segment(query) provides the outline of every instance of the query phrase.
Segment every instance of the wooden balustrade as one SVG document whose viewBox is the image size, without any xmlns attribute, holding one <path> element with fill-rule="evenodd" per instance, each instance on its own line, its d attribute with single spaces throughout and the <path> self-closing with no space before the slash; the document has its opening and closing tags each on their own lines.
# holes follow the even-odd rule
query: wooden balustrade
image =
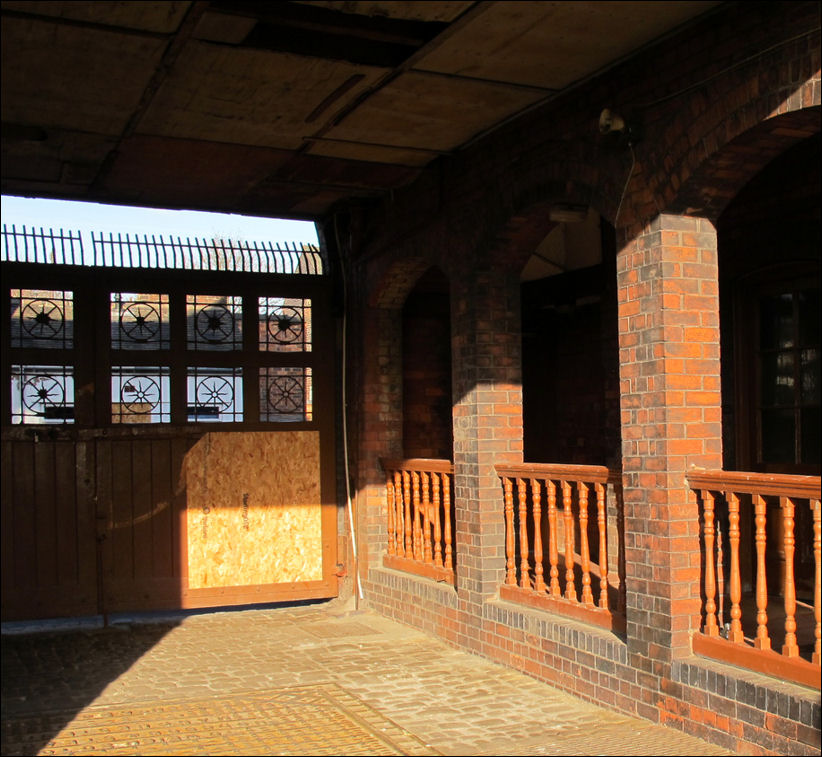
<svg viewBox="0 0 822 757">
<path fill-rule="evenodd" d="M 602 466 L 543 464 L 496 465 L 503 486 L 506 544 L 506 579 L 500 590 L 501 598 L 553 611 L 615 630 L 625 630 L 624 560 L 622 547 L 614 553 L 614 544 L 609 543 L 609 532 L 621 533 L 623 505 L 621 476 Z M 609 530 L 608 501 L 609 491 L 613 507 Z M 590 511 L 595 507 L 597 512 L 593 518 Z"/>
<path fill-rule="evenodd" d="M 693 638 L 696 653 L 820 688 L 820 639 L 822 635 L 820 607 L 820 476 L 780 475 L 695 469 L 686 476 L 690 486 L 697 492 L 701 505 L 704 597 L 702 633 Z"/>
<path fill-rule="evenodd" d="M 453 465 L 449 460 L 426 459 L 381 459 L 380 463 L 386 475 L 386 505 L 388 538 L 384 566 L 454 584 L 454 555 L 452 543 L 453 520 L 451 495 L 453 479 Z"/>
</svg>

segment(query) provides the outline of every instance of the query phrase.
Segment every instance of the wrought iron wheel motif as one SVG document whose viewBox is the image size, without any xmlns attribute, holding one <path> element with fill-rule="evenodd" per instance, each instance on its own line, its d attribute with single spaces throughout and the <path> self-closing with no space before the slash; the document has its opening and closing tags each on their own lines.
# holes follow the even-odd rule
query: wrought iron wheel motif
<svg viewBox="0 0 822 757">
<path fill-rule="evenodd" d="M 269 406 L 278 413 L 285 414 L 303 411 L 304 397 L 304 391 L 302 381 L 290 376 L 277 376 L 269 379 L 267 394 Z"/>
<path fill-rule="evenodd" d="M 232 338 L 234 331 L 234 315 L 226 306 L 210 304 L 200 309 L 196 315 L 195 326 L 197 334 L 208 343 L 215 344 L 225 342 Z"/>
<path fill-rule="evenodd" d="M 22 388 L 22 397 L 24 406 L 29 410 L 38 415 L 44 415 L 47 407 L 59 407 L 65 405 L 65 387 L 59 378 L 47 375 L 37 375 L 27 379 Z"/>
<path fill-rule="evenodd" d="M 224 377 L 211 375 L 198 379 L 196 386 L 196 401 L 198 406 L 217 407 L 223 410 L 229 410 L 232 406 L 234 402 L 234 388 L 232 382 Z"/>
<path fill-rule="evenodd" d="M 158 311 L 152 304 L 145 302 L 135 302 L 129 304 L 122 310 L 119 320 L 121 332 L 130 340 L 142 343 L 148 342 L 157 337 L 160 329 L 160 317 Z"/>
<path fill-rule="evenodd" d="M 136 375 L 124 379 L 120 392 L 120 400 L 122 405 L 128 412 L 143 414 L 156 408 L 160 401 L 161 395 L 160 386 L 153 377 L 142 375 Z"/>
<path fill-rule="evenodd" d="M 300 341 L 303 334 L 303 323 L 301 313 L 294 307 L 280 307 L 269 311 L 267 318 L 267 329 L 274 341 L 281 344 L 292 344 Z"/>
<path fill-rule="evenodd" d="M 38 298 L 27 303 L 24 307 L 21 314 L 21 320 L 24 331 L 32 337 L 39 339 L 53 339 L 63 330 L 64 322 L 64 315 L 60 305 L 50 299 Z"/>
</svg>

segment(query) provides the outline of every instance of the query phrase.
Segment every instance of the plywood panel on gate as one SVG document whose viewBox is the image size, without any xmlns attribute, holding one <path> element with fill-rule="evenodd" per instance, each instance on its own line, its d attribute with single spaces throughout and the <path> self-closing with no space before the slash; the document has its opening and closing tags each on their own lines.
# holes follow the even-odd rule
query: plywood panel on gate
<svg viewBox="0 0 822 757">
<path fill-rule="evenodd" d="M 318 581 L 323 579 L 322 564 L 323 553 L 320 460 L 320 434 L 315 431 L 274 432 L 208 433 L 188 451 L 185 462 L 188 588 L 193 589 Z"/>
</svg>

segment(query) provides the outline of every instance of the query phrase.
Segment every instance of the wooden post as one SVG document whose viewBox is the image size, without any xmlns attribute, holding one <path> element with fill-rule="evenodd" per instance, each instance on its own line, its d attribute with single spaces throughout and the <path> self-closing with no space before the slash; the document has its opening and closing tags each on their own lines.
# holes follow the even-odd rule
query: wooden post
<svg viewBox="0 0 822 757">
<path fill-rule="evenodd" d="M 523 588 L 531 588 L 529 570 L 529 549 L 527 529 L 527 488 L 523 479 L 517 479 L 519 527 L 520 557 L 520 586 Z"/>
<path fill-rule="evenodd" d="M 795 585 L 793 564 L 795 548 L 794 521 L 795 506 L 792 497 L 780 497 L 780 502 L 783 514 L 784 530 L 785 576 L 784 595 L 785 617 L 785 638 L 782 650 L 782 654 L 789 657 L 797 657 L 799 653 L 796 635 L 797 624 L 795 619 L 796 605 Z"/>
<path fill-rule="evenodd" d="M 756 494 L 752 496 L 755 512 L 755 541 L 757 557 L 756 584 L 757 619 L 757 630 L 754 647 L 765 650 L 772 648 L 767 627 L 767 586 L 765 552 L 766 546 L 766 500 L 760 495 Z"/>
<path fill-rule="evenodd" d="M 728 638 L 735 643 L 744 643 L 744 635 L 741 623 L 741 584 L 739 564 L 739 547 L 740 541 L 739 518 L 740 503 L 738 495 L 730 492 L 727 496 L 729 508 L 729 536 L 730 558 L 730 571 L 731 625 Z"/>
<path fill-rule="evenodd" d="M 505 477 L 504 482 L 504 500 L 506 548 L 506 584 L 513 585 L 517 585 L 515 558 L 515 542 L 514 527 L 513 504 L 513 486 L 511 477 Z"/>
<path fill-rule="evenodd" d="M 535 588 L 539 592 L 544 592 L 546 588 L 543 573 L 543 554 L 541 524 L 541 481 L 537 478 L 531 478 L 532 492 L 532 499 L 534 531 Z"/>
<path fill-rule="evenodd" d="M 609 582 L 608 567 L 607 529 L 606 498 L 606 486 L 600 483 L 596 484 L 597 500 L 597 511 L 599 538 L 600 593 L 599 602 L 599 607 L 606 610 L 609 608 L 608 589 Z"/>
<path fill-rule="evenodd" d="M 572 504 L 572 489 L 568 481 L 562 480 L 562 486 L 565 547 L 566 586 L 565 593 L 565 598 L 573 601 L 577 601 L 577 595 L 575 587 L 574 570 L 574 524 Z"/>
<path fill-rule="evenodd" d="M 703 528 L 705 547 L 705 592 L 706 596 L 704 633 L 709 636 L 719 636 L 719 630 L 716 613 L 716 583 L 714 559 L 715 536 L 714 515 L 714 498 L 713 493 L 707 490 L 701 490 L 704 509 L 704 523 Z"/>
<path fill-rule="evenodd" d="M 548 480 L 548 510 L 549 532 L 549 558 L 550 568 L 549 572 L 550 584 L 550 592 L 552 596 L 559 597 L 561 594 L 558 578 L 558 556 L 557 533 L 556 487 L 555 482 Z"/>
</svg>

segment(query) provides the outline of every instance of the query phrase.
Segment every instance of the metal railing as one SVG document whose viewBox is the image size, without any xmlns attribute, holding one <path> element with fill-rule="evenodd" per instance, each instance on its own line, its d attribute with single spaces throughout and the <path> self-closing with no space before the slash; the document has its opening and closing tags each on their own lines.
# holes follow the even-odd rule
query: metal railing
<svg viewBox="0 0 822 757">
<path fill-rule="evenodd" d="M 261 273 L 323 275 L 324 269 L 322 257 L 317 247 L 309 244 L 235 241 L 218 239 L 165 238 L 161 235 L 138 235 L 91 232 L 91 251 L 84 250 L 81 232 L 47 229 L 34 229 L 3 224 L 1 260 L 11 262 L 139 268 L 172 269 Z"/>
</svg>

